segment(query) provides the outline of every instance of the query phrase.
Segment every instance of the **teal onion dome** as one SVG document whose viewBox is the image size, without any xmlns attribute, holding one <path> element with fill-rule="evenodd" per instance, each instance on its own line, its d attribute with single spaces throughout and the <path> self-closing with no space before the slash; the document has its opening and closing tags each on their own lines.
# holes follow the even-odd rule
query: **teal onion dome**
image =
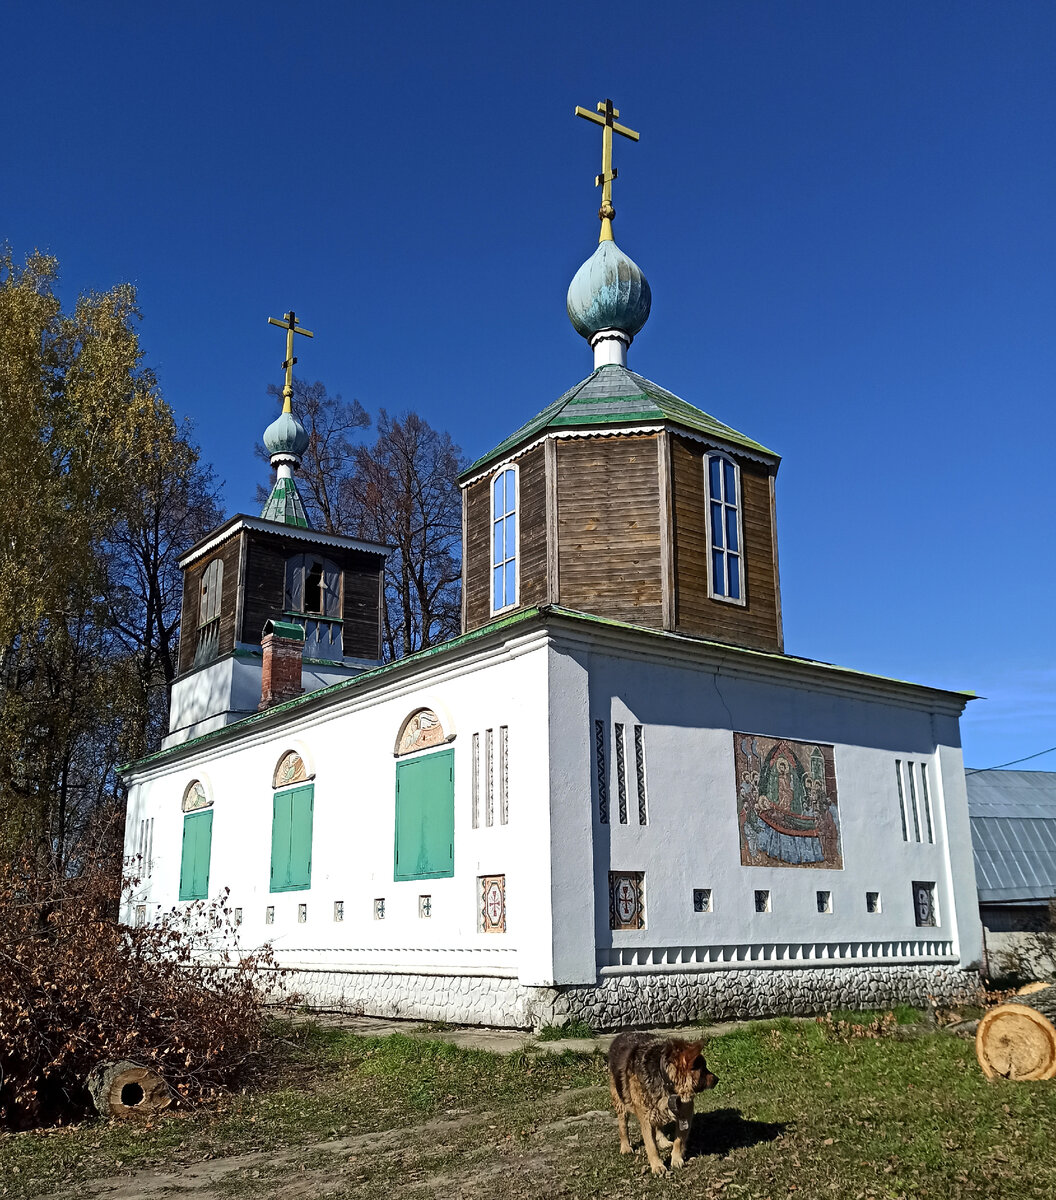
<svg viewBox="0 0 1056 1200">
<path fill-rule="evenodd" d="M 647 322 L 651 305 L 651 293 L 647 280 L 638 266 L 611 239 L 600 242 L 595 252 L 577 271 L 569 287 L 567 298 L 568 315 L 577 332 L 589 341 L 599 330 L 618 329 L 633 338 Z"/>
<path fill-rule="evenodd" d="M 300 458 L 309 444 L 309 434 L 291 413 L 284 412 L 266 428 L 263 438 L 264 445 L 272 456 L 280 455 Z"/>
</svg>

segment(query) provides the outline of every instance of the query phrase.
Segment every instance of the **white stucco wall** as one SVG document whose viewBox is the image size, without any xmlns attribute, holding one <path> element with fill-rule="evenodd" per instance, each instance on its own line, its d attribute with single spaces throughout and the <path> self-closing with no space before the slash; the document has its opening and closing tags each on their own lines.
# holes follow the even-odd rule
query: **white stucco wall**
<svg viewBox="0 0 1056 1200">
<path fill-rule="evenodd" d="M 230 888 L 229 906 L 242 908 L 241 940 L 248 948 L 271 941 L 284 964 L 388 967 L 516 971 L 517 949 L 523 944 L 536 969 L 545 973 L 549 942 L 525 904 L 546 864 L 545 806 L 547 791 L 546 642 L 539 633 L 458 658 L 423 663 L 414 676 L 344 695 L 318 713 L 299 710 L 277 730 L 267 723 L 131 774 L 126 831 L 126 857 L 136 853 L 140 820 L 154 818 L 151 872 L 128 901 L 127 918 L 134 921 L 136 904 L 146 904 L 150 915 L 178 904 L 184 789 L 193 778 L 204 779 L 214 800 L 209 896 Z M 435 709 L 454 738 L 455 806 L 454 877 L 394 883 L 395 740 L 405 717 L 422 706 Z M 290 747 L 300 751 L 315 779 L 311 889 L 271 893 L 272 774 L 280 756 Z M 485 730 L 495 730 L 494 771 L 498 771 L 497 733 L 508 726 L 510 824 L 500 824 L 496 780 L 494 825 L 485 826 L 483 791 L 479 829 L 471 824 L 472 735 L 479 732 L 483 775 Z M 477 932 L 477 876 L 505 873 L 510 897 L 505 935 Z M 432 896 L 432 917 L 419 918 L 417 902 L 423 893 Z M 386 919 L 374 920 L 373 901 L 385 898 Z M 334 901 L 344 902 L 344 921 L 334 921 Z M 535 810 L 543 813 L 543 834 L 536 836 Z M 298 922 L 298 905 L 307 904 L 307 921 Z M 274 925 L 265 922 L 267 907 L 274 906 Z"/>
<path fill-rule="evenodd" d="M 240 935 L 247 948 L 269 941 L 305 987 L 330 1001 L 375 1011 L 529 1025 L 542 1013 L 583 1012 L 600 1022 L 615 1021 L 629 995 L 640 996 L 643 1020 L 700 1011 L 812 1011 L 853 995 L 857 969 L 865 1002 L 960 988 L 958 969 L 979 961 L 981 942 L 955 697 L 796 662 L 575 620 L 511 627 L 377 677 L 141 766 L 131 774 L 125 853 L 136 854 L 141 820 L 153 819 L 153 863 L 125 913 L 177 906 L 183 817 L 180 800 L 190 779 L 203 778 L 214 799 L 210 897 L 230 887 L 229 905 L 243 909 Z M 834 745 L 843 869 L 741 866 L 737 820 L 733 731 Z M 453 738 L 455 781 L 455 875 L 448 879 L 393 882 L 395 739 L 406 716 L 420 707 L 434 708 Z M 311 889 L 270 893 L 272 771 L 288 748 L 300 750 L 315 778 Z M 928 763 L 935 842 L 906 841 L 902 835 L 894 765 L 896 758 Z M 647 926 L 638 932 L 609 929 L 609 870 L 644 871 Z M 477 878 L 488 873 L 506 875 L 507 932 L 478 933 Z M 629 823 L 619 824 L 612 727 L 619 720 L 628 730 Z M 599 820 L 593 740 L 594 719 L 607 723 L 610 822 Z M 643 725 L 649 823 L 638 825 L 631 729 Z M 911 890 L 913 880 L 935 881 L 940 925 L 916 927 Z M 509 825 L 499 824 L 498 735 L 508 727 Z M 484 825 L 484 741 L 494 730 L 495 824 Z M 472 734 L 480 734 L 480 828 L 472 825 Z M 713 912 L 693 912 L 693 888 L 712 888 Z M 772 912 L 755 912 L 754 889 L 770 889 Z M 818 913 L 817 890 L 832 891 L 833 912 Z M 882 912 L 866 912 L 865 891 L 881 892 Z M 432 917 L 418 917 L 418 897 L 432 896 Z M 385 921 L 372 917 L 377 897 L 386 900 Z M 344 903 L 344 921 L 332 919 L 338 900 Z M 506 981 L 472 986 L 466 977 Z"/>
<path fill-rule="evenodd" d="M 589 693 L 576 704 L 552 691 L 552 703 L 590 718 L 559 721 L 564 744 L 553 752 L 553 766 L 582 777 L 584 764 L 594 764 L 590 730 L 596 717 L 607 722 L 609 824 L 599 821 L 596 780 L 591 778 L 592 818 L 589 832 L 575 831 L 576 844 L 593 843 L 594 932 L 600 969 L 662 969 L 703 963 L 871 958 L 977 963 L 981 956 L 981 937 L 956 710 L 959 704 L 921 691 L 835 677 L 828 684 L 807 679 L 794 663 L 756 665 L 709 651 L 694 654 L 661 642 L 633 654 L 605 645 L 605 636 L 579 636 L 559 642 L 577 662 Z M 843 869 L 742 866 L 737 819 L 733 731 L 834 745 Z M 928 763 L 935 842 L 903 840 L 894 760 Z M 647 928 L 637 931 L 612 931 L 608 923 L 608 871 L 645 871 Z M 630 821 L 619 824 L 612 730 L 615 721 L 626 724 Z M 649 824 L 638 825 L 631 729 L 636 722 L 644 727 Z M 911 885 L 916 880 L 935 882 L 940 924 L 934 928 L 916 926 Z M 569 919 L 555 926 L 559 961 L 583 961 L 587 941 L 580 923 Z M 713 912 L 693 912 L 693 888 L 712 888 Z M 772 912 L 755 912 L 755 889 L 770 890 Z M 880 892 L 882 912 L 866 912 L 866 890 Z M 832 892 L 832 913 L 818 913 L 817 891 Z M 554 778 L 555 808 L 562 779 Z M 575 936 L 575 948 L 560 944 Z"/>
<path fill-rule="evenodd" d="M 257 711 L 261 699 L 262 679 L 262 653 L 242 651 L 225 657 L 179 678 L 173 684 L 170 702 L 169 731 L 163 741 L 163 747 L 168 748 L 221 728 Z M 377 664 L 364 661 L 360 663 L 347 662 L 344 666 L 307 662 L 302 667 L 302 687 L 309 692 L 352 677 Z"/>
</svg>

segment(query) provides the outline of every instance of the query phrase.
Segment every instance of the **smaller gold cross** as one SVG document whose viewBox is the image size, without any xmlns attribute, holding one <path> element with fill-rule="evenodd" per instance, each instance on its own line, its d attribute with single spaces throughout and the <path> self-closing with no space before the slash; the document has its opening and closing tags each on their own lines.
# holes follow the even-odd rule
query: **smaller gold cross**
<svg viewBox="0 0 1056 1200">
<path fill-rule="evenodd" d="M 283 395 L 284 399 L 283 412 L 289 414 L 292 410 L 292 373 L 294 364 L 299 360 L 293 355 L 293 342 L 294 334 L 300 334 L 312 338 L 315 334 L 298 325 L 294 311 L 284 314 L 284 319 L 269 318 L 268 323 L 287 329 L 286 360 L 281 364 L 286 373 Z"/>
<path fill-rule="evenodd" d="M 614 131 L 634 141 L 639 141 L 640 134 L 620 124 L 615 120 L 620 114 L 610 99 L 597 103 L 597 114 L 578 105 L 574 111 L 576 115 L 592 121 L 603 126 L 602 173 L 596 177 L 596 186 L 602 186 L 602 201 L 599 213 L 602 225 L 599 241 L 613 240 L 611 222 L 615 215 L 612 199 L 611 186 L 613 180 L 618 177 L 618 171 L 612 165 L 612 135 Z"/>
</svg>

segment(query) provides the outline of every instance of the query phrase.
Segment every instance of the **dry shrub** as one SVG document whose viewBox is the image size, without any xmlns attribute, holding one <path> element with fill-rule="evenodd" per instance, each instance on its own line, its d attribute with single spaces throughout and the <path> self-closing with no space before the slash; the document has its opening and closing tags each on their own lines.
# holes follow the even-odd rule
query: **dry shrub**
<svg viewBox="0 0 1056 1200">
<path fill-rule="evenodd" d="M 174 909 L 153 926 L 133 929 L 118 922 L 121 882 L 101 866 L 88 865 L 77 879 L 56 881 L 24 858 L 0 866 L 0 1099 L 0 1128 L 23 1129 L 78 1120 L 93 1110 L 85 1084 L 90 1069 L 99 1061 L 129 1059 L 159 1071 L 183 1102 L 205 1103 L 236 1083 L 259 1049 L 265 1021 L 264 1002 L 282 985 L 269 949 L 250 956 L 240 955 L 224 898 Z"/>
</svg>

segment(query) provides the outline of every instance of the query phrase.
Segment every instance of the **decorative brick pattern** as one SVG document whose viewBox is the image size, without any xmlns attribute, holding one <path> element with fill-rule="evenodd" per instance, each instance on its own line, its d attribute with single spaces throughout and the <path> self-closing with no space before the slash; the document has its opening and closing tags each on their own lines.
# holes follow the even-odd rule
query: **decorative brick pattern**
<svg viewBox="0 0 1056 1200">
<path fill-rule="evenodd" d="M 624 728 L 623 723 L 615 723 L 615 752 L 617 775 L 619 823 L 628 824 L 627 785 Z"/>
<path fill-rule="evenodd" d="M 599 819 L 602 824 L 609 824 L 609 803 L 605 745 L 605 722 L 597 718 L 594 722 L 595 742 L 595 758 L 598 792 Z"/>
<path fill-rule="evenodd" d="M 635 724 L 633 728 L 634 732 L 634 740 L 639 824 L 645 826 L 648 822 L 644 748 L 643 725 Z"/>
</svg>

